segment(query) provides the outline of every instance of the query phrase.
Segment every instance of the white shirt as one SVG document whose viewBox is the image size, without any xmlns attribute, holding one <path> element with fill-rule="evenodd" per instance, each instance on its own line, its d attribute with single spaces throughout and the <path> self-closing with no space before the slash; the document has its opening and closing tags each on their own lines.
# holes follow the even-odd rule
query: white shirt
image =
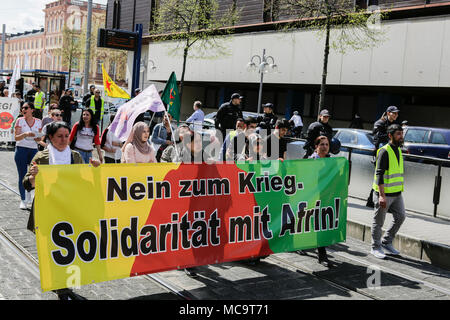
<svg viewBox="0 0 450 320">
<path fill-rule="evenodd" d="M 75 145 L 75 147 L 81 149 L 81 150 L 92 151 L 93 149 L 93 141 L 95 136 L 92 128 L 88 128 L 84 127 L 83 129 L 77 131 L 77 139 Z"/>
<path fill-rule="evenodd" d="M 104 146 L 108 148 L 113 148 L 115 151 L 115 153 L 107 152 L 105 149 L 105 156 L 111 158 L 115 160 L 120 160 L 121 158 L 122 153 L 121 151 L 121 147 L 114 146 L 113 147 L 112 142 L 119 143 L 121 142 L 114 133 L 110 130 L 107 131 L 106 141 Z"/>
<path fill-rule="evenodd" d="M 300 116 L 298 115 L 293 115 L 291 119 L 294 123 L 294 127 L 304 126 L 303 125 L 302 120 Z"/>
<path fill-rule="evenodd" d="M 16 142 L 16 146 L 24 147 L 32 149 L 37 149 L 37 142 L 33 139 L 37 138 L 37 135 L 42 128 L 42 122 L 40 119 L 34 118 L 34 122 L 32 126 L 29 126 L 24 117 L 22 117 L 18 119 L 16 123 L 16 127 L 20 127 L 21 129 L 20 133 L 28 132 L 32 132 L 36 134 L 34 137 L 25 137 L 25 138 L 21 140 Z"/>
</svg>

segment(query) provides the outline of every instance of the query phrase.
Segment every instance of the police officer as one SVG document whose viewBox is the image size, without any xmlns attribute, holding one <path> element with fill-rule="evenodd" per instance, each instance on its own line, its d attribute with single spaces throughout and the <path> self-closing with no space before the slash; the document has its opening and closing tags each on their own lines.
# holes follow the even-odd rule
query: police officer
<svg viewBox="0 0 450 320">
<path fill-rule="evenodd" d="M 240 108 L 241 101 L 243 97 L 238 93 L 234 93 L 231 97 L 230 101 L 222 104 L 218 110 L 215 119 L 215 128 L 222 133 L 222 142 L 226 135 L 226 130 L 234 130 L 236 126 L 237 118 L 243 118 L 242 112 Z"/>
<path fill-rule="evenodd" d="M 373 133 L 376 150 L 380 147 L 388 143 L 389 139 L 387 131 L 387 128 L 391 125 L 397 122 L 399 110 L 396 106 L 389 106 L 386 111 L 379 120 L 374 123 Z"/>
<path fill-rule="evenodd" d="M 401 147 L 403 143 L 403 128 L 398 124 L 394 124 L 388 127 L 387 131 L 389 138 L 389 143 L 385 145 L 377 151 L 377 158 L 373 184 L 374 195 L 375 211 L 371 232 L 372 236 L 372 244 L 371 253 L 377 258 L 381 259 L 385 258 L 384 250 L 393 255 L 399 255 L 399 253 L 392 245 L 392 241 L 399 230 L 406 217 L 404 203 L 402 193 L 404 190 L 404 168 Z M 393 214 L 393 222 L 389 229 L 385 232 L 383 239 L 381 239 L 383 225 L 385 220 L 385 216 L 388 211 Z"/>
<path fill-rule="evenodd" d="M 34 98 L 34 108 L 35 106 L 34 113 L 34 117 L 41 119 L 42 119 L 42 112 L 44 107 L 45 99 L 45 94 L 42 92 L 40 87 L 39 84 L 35 84 L 34 86 L 34 90 L 36 91 Z"/>
<path fill-rule="evenodd" d="M 320 136 L 326 136 L 331 143 L 333 134 L 332 129 L 329 123 L 330 115 L 329 111 L 327 109 L 323 109 L 320 113 L 317 121 L 310 124 L 307 131 L 307 140 L 303 148 L 307 151 L 304 158 L 308 158 L 314 151 L 314 143 L 316 138 Z"/>
<path fill-rule="evenodd" d="M 270 130 L 275 128 L 275 125 L 277 121 L 277 117 L 274 113 L 273 111 L 274 107 L 272 103 L 267 103 L 262 105 L 263 107 L 263 115 L 258 117 L 259 127 L 262 129 Z M 268 135 L 270 134 L 269 132 Z"/>
<path fill-rule="evenodd" d="M 83 97 L 82 102 L 83 100 L 82 105 L 85 106 L 87 108 L 89 107 L 89 103 L 92 96 L 94 96 L 95 89 L 95 85 L 91 84 L 89 88 L 89 92 Z"/>
</svg>

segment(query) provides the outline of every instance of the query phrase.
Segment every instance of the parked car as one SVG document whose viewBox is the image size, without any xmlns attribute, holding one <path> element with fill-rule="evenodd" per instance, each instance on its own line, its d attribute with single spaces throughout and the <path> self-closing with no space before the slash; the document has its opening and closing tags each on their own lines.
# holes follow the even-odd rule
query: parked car
<svg viewBox="0 0 450 320">
<path fill-rule="evenodd" d="M 342 128 L 333 128 L 334 135 L 333 137 L 339 140 L 341 144 L 341 151 L 347 151 L 350 149 L 345 147 L 350 147 L 355 148 L 351 151 L 354 153 L 373 155 L 375 150 L 373 135 L 371 131 L 362 129 Z M 369 150 L 361 150 L 359 149 L 371 149 Z"/>
<path fill-rule="evenodd" d="M 407 126 L 404 131 L 404 143 L 403 152 L 408 154 L 432 157 L 450 160 L 450 129 L 425 127 Z"/>
<path fill-rule="evenodd" d="M 214 118 L 217 112 L 211 112 L 213 113 L 206 114 L 204 118 L 204 123 L 202 124 L 206 127 L 213 127 L 215 126 L 215 122 Z M 242 111 L 244 119 L 251 117 L 258 117 L 258 114 L 254 112 Z"/>
</svg>

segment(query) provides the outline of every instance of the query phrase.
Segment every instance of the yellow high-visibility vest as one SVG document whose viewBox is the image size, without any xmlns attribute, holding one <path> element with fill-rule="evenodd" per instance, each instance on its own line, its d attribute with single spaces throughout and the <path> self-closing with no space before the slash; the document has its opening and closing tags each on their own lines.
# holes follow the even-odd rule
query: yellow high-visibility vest
<svg viewBox="0 0 450 320">
<path fill-rule="evenodd" d="M 34 105 L 35 109 L 39 109 L 39 110 L 43 108 L 44 104 L 45 96 L 43 92 L 41 90 L 40 92 L 36 92 L 34 99 Z"/>
<path fill-rule="evenodd" d="M 393 193 L 400 192 L 404 191 L 404 172 L 402 152 L 399 147 L 399 159 L 398 161 L 394 151 L 390 145 L 387 144 L 381 148 L 377 152 L 377 159 L 380 150 L 383 149 L 387 150 L 389 158 L 389 168 L 385 171 L 383 176 L 384 180 L 384 192 L 387 194 Z M 379 187 L 376 183 L 376 172 L 378 164 L 377 163 L 375 170 L 373 188 L 375 191 L 379 192 Z"/>
<path fill-rule="evenodd" d="M 93 95 L 90 100 L 90 108 L 93 112 L 95 116 L 96 111 L 95 104 L 95 96 Z M 104 101 L 100 96 L 101 102 L 101 107 L 100 116 L 100 120 L 104 119 L 103 118 L 104 112 Z"/>
</svg>

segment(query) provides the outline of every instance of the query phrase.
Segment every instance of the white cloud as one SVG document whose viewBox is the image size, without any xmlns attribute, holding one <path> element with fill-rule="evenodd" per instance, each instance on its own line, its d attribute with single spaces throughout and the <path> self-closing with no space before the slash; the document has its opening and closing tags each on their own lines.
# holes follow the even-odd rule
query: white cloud
<svg viewBox="0 0 450 320">
<path fill-rule="evenodd" d="M 12 33 L 23 32 L 29 30 L 38 29 L 44 26 L 45 16 L 43 10 L 46 4 L 53 2 L 49 0 L 14 0 L 6 1 L 2 0 L 2 3 L 0 11 L 0 24 L 6 24 L 6 33 Z M 108 0 L 93 0 L 94 3 L 106 4 Z M 0 32 L 2 30 L 0 25 Z"/>
</svg>

